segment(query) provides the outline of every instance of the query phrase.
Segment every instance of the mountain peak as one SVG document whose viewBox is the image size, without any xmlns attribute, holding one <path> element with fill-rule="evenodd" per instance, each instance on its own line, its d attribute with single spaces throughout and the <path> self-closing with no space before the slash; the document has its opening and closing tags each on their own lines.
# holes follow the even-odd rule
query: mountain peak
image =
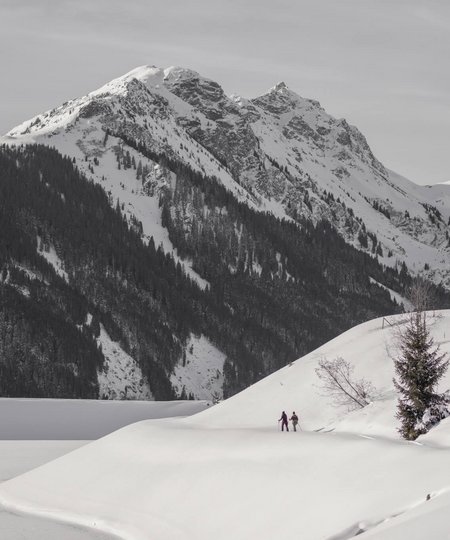
<svg viewBox="0 0 450 540">
<path fill-rule="evenodd" d="M 154 65 L 143 65 L 135 68 L 121 76 L 117 77 L 91 93 L 88 95 L 93 96 L 105 93 L 120 93 L 125 90 L 129 82 L 134 79 L 138 80 L 148 87 L 153 86 L 163 81 L 164 74 L 164 70 Z"/>
<path fill-rule="evenodd" d="M 198 79 L 204 79 L 196 71 L 186 68 L 174 66 L 163 68 L 152 65 L 143 65 L 137 67 L 108 83 L 94 93 L 100 93 L 106 91 L 113 91 L 118 88 L 122 88 L 124 83 L 126 84 L 133 79 L 138 80 L 150 89 L 157 87 L 166 83 L 174 83 L 187 80 Z"/>
<path fill-rule="evenodd" d="M 284 93 L 287 91 L 289 91 L 289 89 L 285 82 L 283 81 L 279 81 L 275 86 L 270 89 L 270 92 L 277 93 Z"/>
<path fill-rule="evenodd" d="M 172 66 L 164 69 L 164 79 L 167 81 L 173 82 L 182 80 L 191 79 L 203 78 L 199 73 L 191 69 L 178 66 Z"/>
<path fill-rule="evenodd" d="M 141 80 L 149 76 L 153 76 L 161 74 L 163 71 L 161 68 L 154 65 L 143 65 L 135 68 L 125 74 L 119 78 L 127 79 L 136 78 Z"/>
</svg>

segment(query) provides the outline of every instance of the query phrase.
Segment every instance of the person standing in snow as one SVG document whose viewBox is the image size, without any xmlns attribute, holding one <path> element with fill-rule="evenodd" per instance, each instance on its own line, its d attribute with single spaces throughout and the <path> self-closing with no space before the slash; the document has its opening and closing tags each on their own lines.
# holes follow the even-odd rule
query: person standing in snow
<svg viewBox="0 0 450 540">
<path fill-rule="evenodd" d="M 294 410 L 290 419 L 292 423 L 294 432 L 296 432 L 296 428 L 298 424 L 298 417 L 295 412 Z"/>
<path fill-rule="evenodd" d="M 289 431 L 288 424 L 288 420 L 287 415 L 284 410 L 282 413 L 281 417 L 278 422 L 282 421 L 281 427 L 281 431 L 284 431 L 284 427 L 286 427 L 286 431 Z"/>
</svg>

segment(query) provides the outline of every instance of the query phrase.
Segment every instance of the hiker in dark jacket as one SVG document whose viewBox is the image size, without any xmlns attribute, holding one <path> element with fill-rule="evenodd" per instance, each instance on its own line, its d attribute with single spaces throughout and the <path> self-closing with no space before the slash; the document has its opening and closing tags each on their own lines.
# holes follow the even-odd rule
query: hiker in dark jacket
<svg viewBox="0 0 450 540">
<path fill-rule="evenodd" d="M 296 432 L 296 428 L 298 424 L 298 417 L 295 412 L 294 410 L 290 419 L 292 423 L 294 432 Z"/>
<path fill-rule="evenodd" d="M 289 431 L 288 424 L 288 419 L 286 414 L 285 411 L 283 411 L 280 420 L 279 418 L 279 423 L 280 421 L 282 422 L 281 426 L 281 430 L 284 431 L 284 427 L 286 427 L 286 431 Z"/>
</svg>

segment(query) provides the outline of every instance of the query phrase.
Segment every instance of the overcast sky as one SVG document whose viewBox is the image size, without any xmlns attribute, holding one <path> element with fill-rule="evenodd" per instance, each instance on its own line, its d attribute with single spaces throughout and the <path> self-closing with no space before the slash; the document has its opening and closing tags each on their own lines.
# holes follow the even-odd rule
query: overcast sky
<svg viewBox="0 0 450 540">
<path fill-rule="evenodd" d="M 259 96 L 282 79 L 300 95 L 317 99 L 334 116 L 346 118 L 363 132 L 378 158 L 387 166 L 417 182 L 424 184 L 450 180 L 447 158 L 450 147 L 450 0 L 107 0 L 0 0 L 0 134 L 24 120 L 71 98 L 82 95 L 139 65 L 150 64 L 163 67 L 178 65 L 191 68 L 219 82 L 228 94 L 235 93 L 248 97 Z"/>
</svg>

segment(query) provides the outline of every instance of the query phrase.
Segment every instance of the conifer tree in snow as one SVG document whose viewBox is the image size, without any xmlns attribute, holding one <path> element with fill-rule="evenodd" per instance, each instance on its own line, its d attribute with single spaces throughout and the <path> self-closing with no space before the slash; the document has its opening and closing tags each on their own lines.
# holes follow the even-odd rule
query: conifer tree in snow
<svg viewBox="0 0 450 540">
<path fill-rule="evenodd" d="M 394 383 L 399 395 L 397 417 L 401 423 L 399 431 L 403 438 L 414 441 L 418 436 L 427 432 L 432 427 L 449 414 L 448 407 L 449 403 L 447 395 L 438 393 L 437 386 L 440 380 L 447 370 L 449 362 L 445 354 L 441 354 L 438 346 L 435 345 L 427 327 L 426 312 L 416 311 L 411 314 L 405 330 L 401 332 L 399 336 L 400 352 L 398 358 L 394 360 L 396 376 Z"/>
<path fill-rule="evenodd" d="M 140 159 L 137 166 L 136 175 L 136 179 L 141 179 L 143 171 L 142 164 L 141 160 Z"/>
</svg>

